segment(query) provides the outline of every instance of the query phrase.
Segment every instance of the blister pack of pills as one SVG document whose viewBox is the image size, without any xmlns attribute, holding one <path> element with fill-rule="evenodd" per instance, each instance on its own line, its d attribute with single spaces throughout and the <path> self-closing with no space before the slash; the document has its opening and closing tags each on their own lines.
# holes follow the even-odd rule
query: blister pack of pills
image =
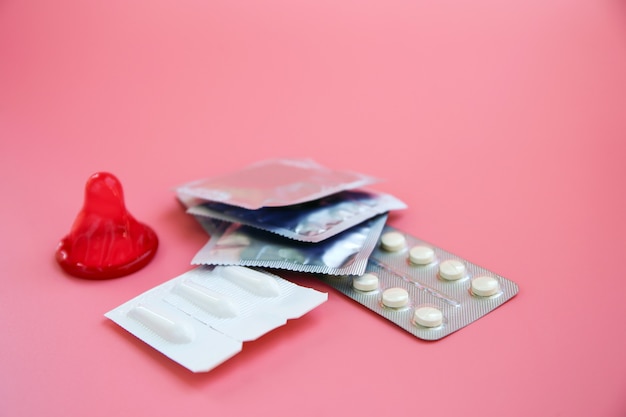
<svg viewBox="0 0 626 417">
<path fill-rule="evenodd" d="M 322 166 L 309 159 L 273 159 L 259 162 L 235 172 L 218 177 L 194 181 L 183 185 L 176 189 L 178 194 L 203 200 L 218 202 L 253 210 L 265 207 L 278 207 L 304 203 L 346 190 L 363 187 L 379 181 L 373 177 L 349 171 L 332 170 Z"/>
<path fill-rule="evenodd" d="M 214 202 L 203 202 L 190 208 L 186 211 L 193 215 L 209 217 L 234 223 L 238 223 L 257 228 L 289 238 L 306 242 L 319 242 L 342 232 L 377 215 L 393 210 L 405 209 L 407 205 L 392 195 L 372 191 L 358 190 L 348 190 L 309 202 L 296 205 L 280 207 L 266 207 L 255 210 L 250 210 L 235 206 Z"/>
<path fill-rule="evenodd" d="M 204 372 L 209 371 L 241 351 L 243 342 L 251 341 L 276 328 L 285 324 L 288 319 L 298 318 L 326 301 L 328 295 L 312 289 L 299 286 L 267 272 L 239 266 L 225 266 L 213 267 L 203 266 L 190 271 L 145 292 L 105 314 L 110 319 L 126 330 L 168 357 L 194 372 Z"/>
<path fill-rule="evenodd" d="M 387 214 L 382 214 L 353 227 L 337 235 L 317 243 L 301 242 L 241 224 L 225 222 L 200 216 L 196 217 L 211 236 L 208 242 L 192 259 L 192 265 L 238 265 L 282 269 L 294 271 L 336 275 L 359 275 L 365 272 L 368 258 L 374 249 L 387 219 Z"/>
<path fill-rule="evenodd" d="M 518 286 L 513 282 L 495 273 L 389 226 L 385 227 L 376 248 L 371 255 L 365 273 L 357 277 L 318 275 L 320 279 L 349 297 L 419 338 L 426 340 L 438 340 L 464 327 L 500 306 L 518 293 Z"/>
</svg>

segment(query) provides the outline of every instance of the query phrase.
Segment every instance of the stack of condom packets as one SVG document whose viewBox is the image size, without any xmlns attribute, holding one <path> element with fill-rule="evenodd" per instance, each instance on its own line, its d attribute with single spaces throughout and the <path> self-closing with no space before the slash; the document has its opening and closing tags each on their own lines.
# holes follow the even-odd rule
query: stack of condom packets
<svg viewBox="0 0 626 417">
<path fill-rule="evenodd" d="M 364 273 L 368 259 L 374 248 L 386 222 L 388 211 L 407 208 L 405 204 L 394 196 L 361 188 L 378 180 L 374 178 L 353 172 L 327 169 L 309 160 L 283 160 L 264 161 L 225 176 L 188 183 L 176 189 L 178 198 L 187 208 L 187 212 L 196 217 L 210 236 L 209 242 L 193 257 L 192 265 L 238 265 L 331 275 L 359 275 Z"/>
</svg>

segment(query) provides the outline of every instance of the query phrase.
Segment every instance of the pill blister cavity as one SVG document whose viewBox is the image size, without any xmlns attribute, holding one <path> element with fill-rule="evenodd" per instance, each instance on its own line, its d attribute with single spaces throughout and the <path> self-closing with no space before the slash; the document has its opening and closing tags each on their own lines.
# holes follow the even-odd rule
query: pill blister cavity
<svg viewBox="0 0 626 417">
<path fill-rule="evenodd" d="M 406 240 L 405 236 L 401 233 L 395 231 L 383 233 L 381 237 L 381 245 L 384 250 L 391 252 L 398 252 L 403 250 L 406 246 Z"/>
<path fill-rule="evenodd" d="M 252 293 L 264 297 L 277 297 L 281 293 L 279 283 L 269 275 L 241 266 L 222 266 L 220 267 L 216 267 L 214 271 L 222 277 Z"/>
<path fill-rule="evenodd" d="M 446 260 L 439 265 L 439 276 L 443 279 L 451 281 L 459 280 L 466 277 L 466 268 L 463 262 L 456 260 Z"/>
<path fill-rule="evenodd" d="M 441 310 L 435 307 L 429 306 L 422 306 L 415 309 L 414 314 L 414 322 L 418 325 L 429 328 L 433 328 L 441 326 L 443 322 L 443 314 Z"/>
<path fill-rule="evenodd" d="M 173 289 L 173 292 L 186 299 L 201 309 L 216 317 L 223 318 L 234 317 L 238 315 L 239 311 L 236 303 L 224 295 L 211 290 L 192 281 L 179 282 Z"/>
<path fill-rule="evenodd" d="M 379 285 L 379 281 L 378 276 L 372 273 L 366 273 L 366 274 L 353 278 L 353 288 L 360 291 L 367 292 L 371 292 L 377 290 Z"/>
<path fill-rule="evenodd" d="M 177 344 L 186 344 L 192 342 L 195 338 L 196 334 L 192 325 L 186 321 L 176 319 L 171 317 L 168 313 L 140 304 L 131 309 L 127 315 L 139 322 L 165 340 Z"/>
<path fill-rule="evenodd" d="M 384 291 L 382 297 L 382 302 L 384 306 L 392 308 L 401 308 L 407 306 L 409 303 L 409 294 L 405 289 L 397 287 L 392 287 L 394 288 L 389 288 Z"/>
<path fill-rule="evenodd" d="M 471 283 L 471 291 L 474 295 L 483 297 L 487 297 L 495 295 L 500 292 L 500 286 L 498 281 L 496 278 L 488 276 L 480 276 L 473 279 Z"/>
<path fill-rule="evenodd" d="M 409 259 L 412 264 L 419 265 L 427 265 L 435 261 L 435 253 L 433 249 L 427 246 L 419 245 L 411 248 L 409 252 Z"/>
</svg>

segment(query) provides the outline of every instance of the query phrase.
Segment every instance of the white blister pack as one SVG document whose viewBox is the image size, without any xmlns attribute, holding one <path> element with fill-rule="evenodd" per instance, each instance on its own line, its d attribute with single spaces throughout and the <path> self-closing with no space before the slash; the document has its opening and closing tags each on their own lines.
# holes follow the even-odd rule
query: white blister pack
<svg viewBox="0 0 626 417">
<path fill-rule="evenodd" d="M 287 320 L 298 318 L 326 301 L 328 295 L 312 289 L 299 286 L 267 272 L 239 266 L 223 266 L 213 267 L 203 266 L 192 270 L 145 292 L 105 314 L 111 320 L 168 357 L 194 372 L 207 372 L 241 351 L 243 342 L 251 341 L 276 328 L 285 324 Z"/>
<path fill-rule="evenodd" d="M 371 255 L 365 273 L 357 277 L 318 275 L 320 279 L 349 297 L 419 338 L 426 340 L 440 339 L 468 325 L 503 304 L 517 294 L 518 286 L 513 282 L 495 273 L 389 226 L 385 226 L 377 246 Z"/>
</svg>

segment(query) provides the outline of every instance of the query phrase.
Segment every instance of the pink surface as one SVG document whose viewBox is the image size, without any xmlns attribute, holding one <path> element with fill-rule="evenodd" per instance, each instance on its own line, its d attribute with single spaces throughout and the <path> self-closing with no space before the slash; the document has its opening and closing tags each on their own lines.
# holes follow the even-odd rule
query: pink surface
<svg viewBox="0 0 626 417">
<path fill-rule="evenodd" d="M 580 1 L 265 1 L 4 1 L 0 3 L 0 82 L 1 266 L 0 311 L 4 328 L 0 350 L 0 416 L 10 416 L 354 415 L 503 415 L 622 416 L 626 414 L 626 275 L 622 269 L 625 248 L 626 6 L 618 0 Z M 389 223 L 495 271 L 520 284 L 519 296 L 487 316 L 439 342 L 422 342 L 306 275 L 286 275 L 299 283 L 331 293 L 327 304 L 246 346 L 242 353 L 209 374 L 191 374 L 106 320 L 102 314 L 143 291 L 190 269 L 189 260 L 205 241 L 205 234 L 176 202 L 171 188 L 187 181 L 230 171 L 258 160 L 277 157 L 309 157 L 328 167 L 354 170 L 386 179 L 375 188 L 407 201 L 409 209 L 392 217 Z M 161 243 L 154 261 L 136 274 L 111 281 L 87 281 L 66 276 L 54 261 L 54 250 L 80 209 L 85 179 L 98 170 L 112 171 L 123 182 L 128 210 L 156 230 Z"/>
</svg>

